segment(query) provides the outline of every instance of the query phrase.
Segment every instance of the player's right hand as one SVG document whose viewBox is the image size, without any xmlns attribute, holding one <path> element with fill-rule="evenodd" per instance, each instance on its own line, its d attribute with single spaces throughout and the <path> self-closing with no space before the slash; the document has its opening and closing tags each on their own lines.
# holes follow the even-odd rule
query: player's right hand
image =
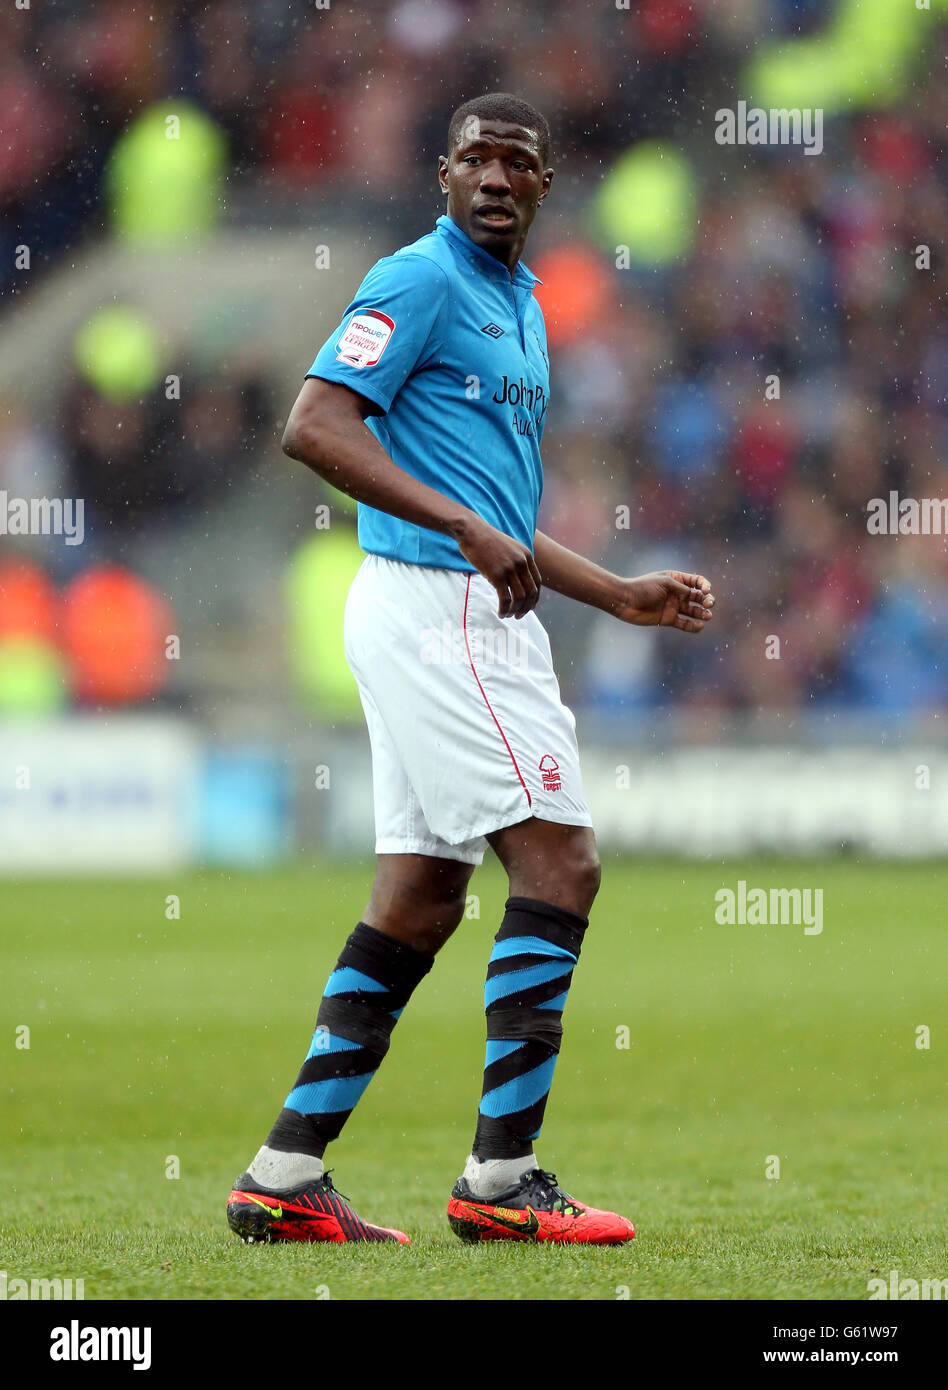
<svg viewBox="0 0 948 1390">
<path fill-rule="evenodd" d="M 541 577 L 532 553 L 526 546 L 473 515 L 456 537 L 461 553 L 496 590 L 499 602 L 498 617 L 522 618 L 536 606 L 542 585 Z"/>
</svg>

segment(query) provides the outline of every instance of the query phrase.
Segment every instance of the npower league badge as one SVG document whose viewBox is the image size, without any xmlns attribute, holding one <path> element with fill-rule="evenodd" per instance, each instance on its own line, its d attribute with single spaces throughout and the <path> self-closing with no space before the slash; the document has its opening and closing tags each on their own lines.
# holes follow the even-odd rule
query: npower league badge
<svg viewBox="0 0 948 1390">
<path fill-rule="evenodd" d="M 366 309 L 354 312 L 336 346 L 337 359 L 359 369 L 374 365 L 378 362 L 395 329 L 395 323 L 390 317 L 378 310 Z"/>
</svg>

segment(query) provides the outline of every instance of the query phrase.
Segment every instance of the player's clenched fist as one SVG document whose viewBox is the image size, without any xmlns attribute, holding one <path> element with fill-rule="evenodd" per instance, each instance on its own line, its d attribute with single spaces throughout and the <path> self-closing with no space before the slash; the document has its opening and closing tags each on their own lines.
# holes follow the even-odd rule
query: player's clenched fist
<svg viewBox="0 0 948 1390">
<path fill-rule="evenodd" d="M 526 546 L 473 515 L 456 537 L 461 554 L 491 583 L 499 596 L 498 616 L 520 618 L 533 609 L 538 601 L 542 584 L 541 577 L 532 553 Z"/>
<path fill-rule="evenodd" d="M 672 626 L 686 632 L 699 633 L 712 618 L 715 601 L 710 583 L 704 576 L 677 571 L 665 570 L 625 580 L 624 602 L 616 614 L 621 620 L 638 625 Z"/>
</svg>

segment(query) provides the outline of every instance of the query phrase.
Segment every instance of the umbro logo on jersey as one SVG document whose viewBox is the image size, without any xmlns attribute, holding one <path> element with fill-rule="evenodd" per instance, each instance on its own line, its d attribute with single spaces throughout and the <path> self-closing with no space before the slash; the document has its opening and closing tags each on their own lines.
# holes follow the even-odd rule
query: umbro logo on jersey
<svg viewBox="0 0 948 1390">
<path fill-rule="evenodd" d="M 495 339 L 504 335 L 505 331 L 497 324 L 492 321 L 482 327 L 480 331 Z"/>
</svg>

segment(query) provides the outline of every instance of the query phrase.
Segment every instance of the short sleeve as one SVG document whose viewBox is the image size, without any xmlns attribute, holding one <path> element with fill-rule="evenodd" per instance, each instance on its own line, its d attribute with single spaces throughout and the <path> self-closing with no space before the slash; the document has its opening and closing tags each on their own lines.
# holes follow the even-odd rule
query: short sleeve
<svg viewBox="0 0 948 1390">
<path fill-rule="evenodd" d="M 390 256 L 378 262 L 368 273 L 345 312 L 340 325 L 320 349 L 307 375 L 342 384 L 367 397 L 387 413 L 399 389 L 428 353 L 448 291 L 448 279 L 443 269 L 423 255 Z"/>
</svg>

